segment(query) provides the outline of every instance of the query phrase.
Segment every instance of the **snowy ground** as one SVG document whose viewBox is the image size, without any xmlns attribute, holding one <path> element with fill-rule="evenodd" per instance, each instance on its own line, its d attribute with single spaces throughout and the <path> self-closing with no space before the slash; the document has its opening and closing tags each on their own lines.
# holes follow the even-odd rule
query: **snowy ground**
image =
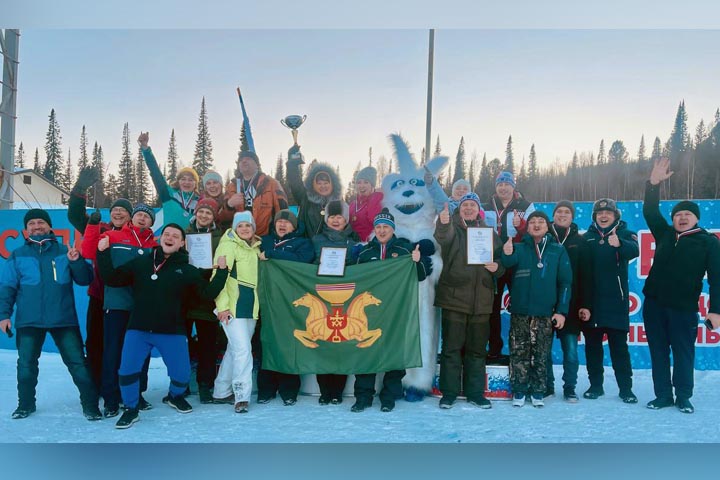
<svg viewBox="0 0 720 480">
<path fill-rule="evenodd" d="M 452 410 L 439 410 L 437 398 L 430 397 L 419 403 L 399 402 L 392 413 L 381 413 L 377 400 L 370 411 L 351 414 L 352 397 L 339 406 L 319 406 L 315 396 L 300 396 L 297 406 L 285 407 L 278 399 L 266 405 L 251 404 L 250 414 L 236 415 L 230 405 L 201 405 L 196 394 L 188 398 L 195 411 L 183 416 L 160 402 L 167 389 L 168 380 L 161 359 L 151 359 L 150 387 L 146 397 L 156 408 L 141 413 L 141 421 L 128 430 L 115 430 L 115 419 L 89 422 L 82 416 L 77 392 L 58 354 L 43 353 L 40 361 L 37 412 L 24 420 L 11 420 L 10 415 L 16 406 L 15 351 L 0 349 L 0 441 L 17 443 L 52 442 L 246 442 L 333 443 L 396 442 L 409 443 L 428 442 L 451 443 L 492 442 L 574 442 L 720 442 L 720 371 L 696 372 L 695 415 L 682 414 L 673 407 L 656 412 L 646 409 L 644 404 L 653 398 L 650 370 L 635 370 L 635 391 L 641 402 L 636 405 L 624 405 L 617 396 L 617 390 L 611 368 L 606 373 L 605 396 L 595 401 L 581 399 L 578 404 L 568 404 L 558 397 L 547 399 L 545 409 L 536 409 L 528 404 L 523 409 L 513 408 L 508 401 L 495 401 L 491 410 L 481 410 L 460 401 Z M 581 367 L 578 390 L 581 394 L 587 387 L 586 371 Z M 558 388 L 562 371 L 561 366 L 555 366 Z"/>
</svg>

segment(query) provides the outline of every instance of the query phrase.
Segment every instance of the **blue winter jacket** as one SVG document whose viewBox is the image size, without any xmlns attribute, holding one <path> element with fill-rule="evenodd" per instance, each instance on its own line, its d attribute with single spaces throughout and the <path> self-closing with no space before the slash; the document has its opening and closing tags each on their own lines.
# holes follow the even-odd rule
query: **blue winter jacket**
<svg viewBox="0 0 720 480">
<path fill-rule="evenodd" d="M 267 235 L 261 237 L 261 250 L 268 259 L 275 259 L 292 261 L 304 263 L 312 263 L 315 257 L 314 247 L 310 239 L 304 237 L 301 232 L 297 230 L 287 234 L 281 238 L 274 233 Z"/>
<path fill-rule="evenodd" d="M 0 319 L 9 319 L 16 305 L 17 309 L 14 324 L 16 328 L 30 327 L 47 328 L 78 326 L 78 320 L 74 300 L 73 281 L 79 285 L 86 286 L 90 284 L 93 278 L 92 267 L 82 257 L 72 262 L 67 259 L 67 247 L 58 243 L 53 231 L 43 236 L 33 236 L 27 239 L 24 245 L 13 251 L 0 270 Z"/>
</svg>

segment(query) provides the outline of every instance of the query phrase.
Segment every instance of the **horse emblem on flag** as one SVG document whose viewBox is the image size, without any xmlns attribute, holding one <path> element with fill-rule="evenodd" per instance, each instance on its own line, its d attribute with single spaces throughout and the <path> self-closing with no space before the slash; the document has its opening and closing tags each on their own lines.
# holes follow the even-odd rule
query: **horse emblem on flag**
<svg viewBox="0 0 720 480">
<path fill-rule="evenodd" d="M 369 330 L 365 308 L 369 306 L 376 306 L 382 304 L 380 300 L 367 291 L 355 296 L 350 303 L 346 312 L 343 310 L 345 303 L 354 295 L 356 283 L 346 283 L 344 284 L 316 285 L 316 292 L 320 297 L 307 293 L 293 302 L 294 307 L 305 306 L 309 311 L 305 322 L 306 330 L 294 329 L 294 336 L 306 347 L 315 348 L 319 346 L 317 340 L 337 343 L 355 340 L 358 348 L 367 348 L 374 344 L 382 334 L 382 329 Z M 331 305 L 330 311 L 323 300 Z"/>
</svg>

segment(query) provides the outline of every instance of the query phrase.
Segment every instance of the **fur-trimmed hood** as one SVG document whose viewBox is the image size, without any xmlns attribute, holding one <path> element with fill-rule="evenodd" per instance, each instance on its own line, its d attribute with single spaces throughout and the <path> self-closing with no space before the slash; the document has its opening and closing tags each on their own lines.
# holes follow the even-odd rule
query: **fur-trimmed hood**
<svg viewBox="0 0 720 480">
<path fill-rule="evenodd" d="M 318 162 L 314 162 L 310 167 L 306 174 L 304 181 L 307 196 L 309 201 L 316 204 L 323 205 L 327 204 L 330 201 L 342 199 L 342 185 L 338 176 L 334 168 L 329 164 Z M 333 188 L 332 194 L 326 198 L 319 195 L 313 190 L 313 180 L 317 174 L 322 173 L 322 172 L 327 173 L 331 180 Z"/>
</svg>

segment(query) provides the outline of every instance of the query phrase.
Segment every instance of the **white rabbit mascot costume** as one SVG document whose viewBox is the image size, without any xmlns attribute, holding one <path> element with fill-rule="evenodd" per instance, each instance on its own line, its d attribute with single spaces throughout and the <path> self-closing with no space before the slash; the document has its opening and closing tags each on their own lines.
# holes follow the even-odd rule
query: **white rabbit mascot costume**
<svg viewBox="0 0 720 480">
<path fill-rule="evenodd" d="M 432 256 L 432 274 L 419 284 L 419 316 L 421 343 L 422 367 L 409 369 L 403 381 L 406 401 L 419 401 L 430 393 L 436 370 L 439 336 L 439 312 L 434 306 L 435 287 L 442 269 L 442 260 L 438 244 L 434 240 L 433 234 L 435 229 L 436 212 L 432 197 L 424 183 L 424 167 L 418 166 L 411 154 L 405 141 L 398 135 L 390 135 L 395 149 L 399 173 L 392 173 L 385 176 L 382 182 L 383 204 L 395 218 L 396 236 L 415 242 L 425 239 L 435 242 L 436 252 Z M 435 176 L 448 162 L 448 157 L 437 157 L 430 160 L 425 167 Z"/>
</svg>

